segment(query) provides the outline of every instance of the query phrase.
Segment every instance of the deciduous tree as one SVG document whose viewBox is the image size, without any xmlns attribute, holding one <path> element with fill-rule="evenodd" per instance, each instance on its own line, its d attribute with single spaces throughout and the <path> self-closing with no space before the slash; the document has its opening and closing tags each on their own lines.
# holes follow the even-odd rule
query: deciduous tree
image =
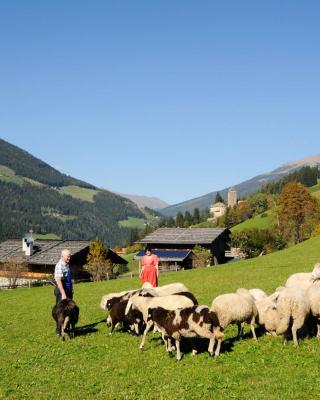
<svg viewBox="0 0 320 400">
<path fill-rule="evenodd" d="M 317 222 L 320 218 L 320 214 L 319 205 L 316 199 L 314 199 L 301 183 L 292 182 L 285 185 L 280 195 L 279 218 L 280 228 L 285 238 L 289 240 L 293 240 L 294 243 L 298 243 L 308 237 Z"/>
<path fill-rule="evenodd" d="M 84 267 L 90 274 L 93 281 L 97 281 L 105 279 L 113 273 L 113 266 L 111 261 L 107 259 L 108 248 L 99 240 L 95 240 L 90 243 L 89 253 L 87 257 L 87 262 Z"/>
</svg>

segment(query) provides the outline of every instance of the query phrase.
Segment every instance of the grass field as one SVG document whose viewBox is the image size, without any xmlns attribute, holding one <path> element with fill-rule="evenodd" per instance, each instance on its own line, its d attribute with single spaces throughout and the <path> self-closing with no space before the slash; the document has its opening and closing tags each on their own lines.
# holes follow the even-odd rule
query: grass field
<svg viewBox="0 0 320 400">
<path fill-rule="evenodd" d="M 54 334 L 54 323 L 50 314 L 54 298 L 52 287 L 44 287 L 0 292 L 0 398 L 8 399 L 197 399 L 307 399 L 319 397 L 320 378 L 319 374 L 320 352 L 318 340 L 314 338 L 303 341 L 296 350 L 290 341 L 285 347 L 280 339 L 262 335 L 256 343 L 249 336 L 237 342 L 233 338 L 237 329 L 227 328 L 221 355 L 218 359 L 211 358 L 205 351 L 194 357 L 186 350 L 182 361 L 178 362 L 166 354 L 157 334 L 151 334 L 144 351 L 138 349 L 140 338 L 119 332 L 109 336 L 104 322 L 105 312 L 98 307 L 102 294 L 139 287 L 139 279 L 119 279 L 113 281 L 79 284 L 75 286 L 75 298 L 81 308 L 77 336 L 62 343 Z M 186 284 L 202 304 L 210 304 L 213 298 L 219 294 L 235 290 L 239 287 L 259 287 L 270 292 L 283 283 L 291 273 L 299 271 L 310 271 L 315 262 L 320 260 L 320 236 L 286 250 L 254 259 L 208 268 L 163 274 L 159 277 L 162 284 L 178 281 Z"/>
<path fill-rule="evenodd" d="M 128 217 L 128 219 L 124 220 L 122 220 L 118 222 L 119 226 L 123 227 L 140 229 L 144 229 L 144 225 L 145 219 L 133 217 Z"/>
<path fill-rule="evenodd" d="M 60 240 L 61 238 L 61 237 L 53 233 L 45 234 L 41 234 L 33 233 L 32 235 L 34 239 L 38 239 L 53 240 Z"/>
<path fill-rule="evenodd" d="M 5 182 L 13 183 L 19 185 L 23 185 L 24 181 L 25 180 L 21 177 L 16 175 L 14 171 L 6 166 L 0 165 L 0 180 L 4 181 Z"/>
<path fill-rule="evenodd" d="M 85 201 L 91 202 L 95 201 L 93 199 L 94 195 L 98 193 L 98 190 L 84 188 L 77 186 L 69 185 L 71 186 L 66 186 L 59 188 L 59 192 L 63 194 L 67 194 L 75 198 Z"/>
<path fill-rule="evenodd" d="M 275 220 L 272 210 L 268 210 L 268 211 L 263 213 L 268 215 L 263 217 L 261 216 L 264 214 L 258 215 L 243 222 L 237 225 L 232 228 L 231 229 L 232 232 L 237 232 L 241 231 L 245 229 L 251 229 L 255 228 L 260 229 L 266 229 L 271 227 Z"/>
</svg>

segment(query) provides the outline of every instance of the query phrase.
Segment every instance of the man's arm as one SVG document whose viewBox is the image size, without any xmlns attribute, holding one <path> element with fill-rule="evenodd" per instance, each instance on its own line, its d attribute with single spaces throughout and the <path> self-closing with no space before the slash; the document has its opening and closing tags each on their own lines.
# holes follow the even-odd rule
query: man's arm
<svg viewBox="0 0 320 400">
<path fill-rule="evenodd" d="M 60 291 L 61 295 L 61 300 L 63 300 L 67 298 L 64 288 L 63 289 L 62 279 L 61 277 L 57 277 L 56 279 L 57 285 Z"/>
</svg>

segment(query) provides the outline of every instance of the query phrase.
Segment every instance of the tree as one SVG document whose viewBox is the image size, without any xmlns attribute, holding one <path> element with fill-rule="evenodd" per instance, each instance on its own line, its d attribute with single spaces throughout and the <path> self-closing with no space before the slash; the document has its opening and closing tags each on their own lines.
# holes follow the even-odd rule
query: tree
<svg viewBox="0 0 320 400">
<path fill-rule="evenodd" d="M 192 217 L 189 211 L 186 211 L 184 217 L 184 227 L 188 227 L 192 225 L 193 222 Z"/>
<path fill-rule="evenodd" d="M 176 220 L 175 220 L 177 228 L 178 227 L 183 227 L 184 225 L 184 218 L 181 212 L 178 212 L 176 215 Z"/>
<path fill-rule="evenodd" d="M 215 203 L 221 202 L 224 203 L 224 200 L 218 191 L 216 194 L 215 201 Z"/>
<path fill-rule="evenodd" d="M 316 199 L 314 199 L 301 183 L 292 182 L 285 185 L 280 195 L 279 216 L 280 228 L 283 235 L 287 240 L 292 240 L 295 244 L 300 242 L 310 235 L 312 230 L 320 218 L 320 212 L 319 205 Z"/>
<path fill-rule="evenodd" d="M 107 259 L 108 248 L 99 240 L 95 240 L 90 243 L 89 252 L 86 265 L 84 267 L 85 270 L 89 272 L 93 281 L 97 281 L 102 280 L 113 274 L 113 265 L 111 261 Z"/>
<path fill-rule="evenodd" d="M 199 208 L 195 208 L 193 214 L 193 222 L 194 224 L 198 224 L 200 221 L 200 213 Z"/>
<path fill-rule="evenodd" d="M 247 201 L 250 206 L 254 216 L 262 213 L 266 211 L 268 208 L 268 197 L 266 194 L 259 192 L 248 197 Z"/>
<path fill-rule="evenodd" d="M 9 288 L 16 288 L 18 285 L 18 279 L 21 278 L 23 272 L 28 270 L 27 265 L 24 261 L 17 259 L 13 259 L 6 261 L 3 265 L 3 270 L 6 271 L 6 276 L 8 280 L 8 284 Z"/>
<path fill-rule="evenodd" d="M 202 267 L 206 267 L 211 264 L 212 260 L 212 256 L 209 250 L 199 245 L 196 245 L 193 249 L 192 251 L 194 255 L 193 260 L 193 266 L 197 268 Z"/>
</svg>

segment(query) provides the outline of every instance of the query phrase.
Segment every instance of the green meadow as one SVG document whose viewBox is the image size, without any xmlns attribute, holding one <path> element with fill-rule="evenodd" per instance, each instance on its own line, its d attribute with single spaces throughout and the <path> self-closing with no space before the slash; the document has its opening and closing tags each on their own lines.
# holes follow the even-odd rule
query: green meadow
<svg viewBox="0 0 320 400">
<path fill-rule="evenodd" d="M 298 348 L 294 348 L 291 342 L 284 346 L 281 337 L 260 336 L 257 342 L 253 342 L 247 326 L 245 337 L 239 341 L 235 340 L 236 328 L 230 327 L 226 328 L 221 357 L 211 358 L 206 351 L 207 342 L 200 341 L 201 352 L 196 356 L 192 356 L 187 343 L 183 346 L 184 357 L 180 362 L 168 356 L 157 334 L 151 334 L 143 351 L 138 350 L 141 338 L 117 331 L 110 337 L 104 321 L 106 314 L 99 307 L 101 296 L 107 293 L 140 287 L 139 279 L 120 279 L 95 283 L 84 283 L 75 285 L 75 298 L 81 310 L 76 337 L 63 342 L 55 336 L 55 325 L 50 313 L 54 300 L 52 287 L 0 291 L 0 399 L 218 399 L 307 399 L 319 397 L 320 379 L 319 373 L 320 355 L 320 346 L 316 338 L 303 340 Z M 176 281 L 183 282 L 195 295 L 200 303 L 210 305 L 213 298 L 219 294 L 236 290 L 240 287 L 254 288 L 259 287 L 270 293 L 278 286 L 283 284 L 289 275 L 298 271 L 310 271 L 316 261 L 320 261 L 320 236 L 279 252 L 253 259 L 207 268 L 162 274 L 160 278 L 160 285 Z"/>
</svg>

